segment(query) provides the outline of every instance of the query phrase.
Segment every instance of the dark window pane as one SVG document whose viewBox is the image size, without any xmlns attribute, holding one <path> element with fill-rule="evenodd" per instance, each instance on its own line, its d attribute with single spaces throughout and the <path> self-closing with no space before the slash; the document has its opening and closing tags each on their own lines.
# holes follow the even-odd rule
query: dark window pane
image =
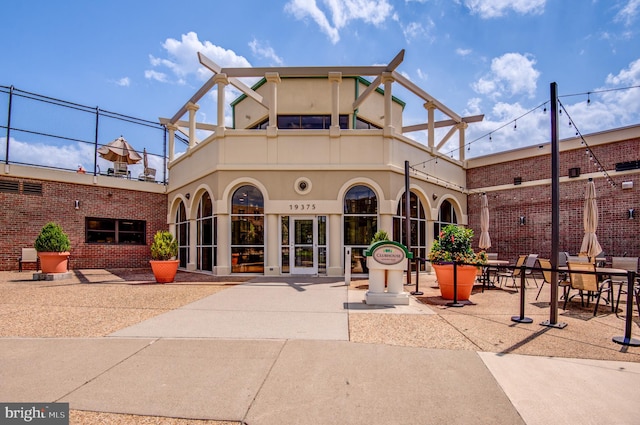
<svg viewBox="0 0 640 425">
<path fill-rule="evenodd" d="M 377 214 L 377 198 L 373 190 L 366 186 L 355 186 L 349 190 L 345 196 L 344 211 L 345 214 Z"/>
<path fill-rule="evenodd" d="M 346 216 L 344 219 L 344 233 L 345 245 L 369 245 L 377 228 L 377 218 L 372 216 L 365 216 L 361 217 L 355 216 Z"/>
<path fill-rule="evenodd" d="M 261 247 L 232 247 L 232 273 L 264 273 L 264 249 Z"/>
</svg>

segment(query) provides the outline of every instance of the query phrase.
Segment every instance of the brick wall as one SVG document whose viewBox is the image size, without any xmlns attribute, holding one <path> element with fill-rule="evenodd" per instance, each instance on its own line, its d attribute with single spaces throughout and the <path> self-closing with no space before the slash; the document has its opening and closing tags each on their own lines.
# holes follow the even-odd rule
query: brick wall
<svg viewBox="0 0 640 425">
<path fill-rule="evenodd" d="M 551 250 L 551 183 L 535 186 L 513 185 L 513 177 L 522 177 L 522 182 L 551 179 L 550 155 L 511 161 L 467 170 L 468 189 L 473 190 L 499 185 L 511 185 L 510 189 L 487 191 L 490 215 L 490 235 L 492 242 L 491 252 L 498 252 L 501 259 L 515 260 L 519 254 L 537 253 L 544 258 L 549 258 Z M 599 212 L 598 239 L 606 256 L 640 256 L 640 169 L 630 173 L 615 172 L 615 163 L 640 159 L 640 139 L 634 139 L 592 147 L 593 151 L 617 186 L 613 188 L 591 162 L 583 149 L 560 152 L 560 176 L 567 177 L 569 168 L 579 167 L 582 174 L 593 173 Z M 587 180 L 583 178 L 564 180 L 560 185 L 560 228 L 559 249 L 574 254 L 579 252 L 583 236 L 583 208 Z M 476 235 L 474 239 L 476 246 L 480 233 L 480 195 L 470 195 L 468 202 L 469 223 Z M 630 207 L 637 211 L 635 220 L 629 220 L 627 212 Z M 633 189 L 622 189 L 621 184 L 624 180 L 633 182 Z M 519 216 L 525 216 L 526 224 L 520 225 Z"/>
<path fill-rule="evenodd" d="M 57 182 L 3 177 L 3 180 L 42 183 L 42 195 L 0 192 L 0 205 L 5 206 L 0 214 L 0 270 L 17 270 L 21 247 L 33 247 L 34 242 L 42 227 L 49 221 L 58 222 L 71 239 L 71 269 L 90 268 L 149 268 L 150 246 L 154 233 L 158 230 L 167 228 L 166 220 L 167 204 L 166 195 L 162 194 Z M 94 217 L 140 220 L 146 220 L 146 245 L 121 245 L 89 244 L 85 243 L 85 217 Z M 24 270 L 36 269 L 34 264 L 26 264 Z M 80 208 L 76 210 L 73 203 L 76 199 L 80 201 Z"/>
</svg>

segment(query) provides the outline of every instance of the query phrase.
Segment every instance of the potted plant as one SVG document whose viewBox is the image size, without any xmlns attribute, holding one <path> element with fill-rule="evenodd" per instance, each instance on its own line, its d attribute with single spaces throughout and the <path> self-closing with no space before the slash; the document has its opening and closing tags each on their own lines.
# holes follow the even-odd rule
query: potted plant
<svg viewBox="0 0 640 425">
<path fill-rule="evenodd" d="M 42 273 L 62 273 L 68 271 L 68 258 L 70 254 L 70 241 L 68 236 L 63 230 L 61 226 L 53 222 L 49 222 L 42 228 L 40 233 L 35 240 L 34 247 L 38 253 L 42 269 Z"/>
<path fill-rule="evenodd" d="M 436 273 L 437 280 L 441 291 L 442 297 L 446 299 L 453 299 L 454 286 L 453 277 L 453 265 L 456 264 L 457 286 L 457 300 L 468 300 L 478 273 L 478 267 L 487 264 L 487 254 L 483 251 L 475 253 L 471 246 L 474 230 L 455 225 L 447 225 L 440 233 L 438 237 L 433 243 L 428 256 Z"/>
<path fill-rule="evenodd" d="M 378 230 L 374 235 L 370 243 L 370 246 L 376 243 L 376 242 L 390 240 L 387 232 L 383 230 Z"/>
<path fill-rule="evenodd" d="M 178 244 L 176 238 L 168 231 L 164 230 L 160 230 L 155 233 L 151 248 L 151 259 L 150 264 L 157 283 L 170 283 L 174 281 L 180 260 L 175 259 L 178 254 Z"/>
</svg>

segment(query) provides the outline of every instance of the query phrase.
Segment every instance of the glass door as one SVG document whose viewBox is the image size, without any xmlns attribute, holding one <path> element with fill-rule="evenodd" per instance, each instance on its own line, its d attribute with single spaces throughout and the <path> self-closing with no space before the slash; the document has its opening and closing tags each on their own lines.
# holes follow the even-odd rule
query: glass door
<svg viewBox="0 0 640 425">
<path fill-rule="evenodd" d="M 317 274 L 318 270 L 317 245 L 317 226 L 315 217 L 292 217 L 292 231 L 289 233 L 290 237 L 290 244 L 292 251 L 290 257 L 291 274 Z"/>
</svg>

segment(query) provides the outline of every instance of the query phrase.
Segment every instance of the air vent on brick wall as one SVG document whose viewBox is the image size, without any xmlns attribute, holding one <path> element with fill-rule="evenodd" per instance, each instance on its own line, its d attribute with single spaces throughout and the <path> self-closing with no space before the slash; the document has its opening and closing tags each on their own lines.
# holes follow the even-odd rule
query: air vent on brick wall
<svg viewBox="0 0 640 425">
<path fill-rule="evenodd" d="M 615 167 L 616 171 L 624 171 L 629 170 L 640 169 L 640 160 L 635 160 L 637 161 L 630 161 L 626 162 L 616 163 Z"/>
<path fill-rule="evenodd" d="M 19 193 L 19 183 L 18 181 L 8 180 L 0 180 L 0 192 L 15 193 Z"/>
<path fill-rule="evenodd" d="M 570 168 L 568 172 L 569 179 L 570 178 L 576 178 L 580 176 L 580 171 L 582 170 L 578 167 L 574 168 Z"/>
<path fill-rule="evenodd" d="M 522 177 L 514 177 L 514 181 L 513 183 L 514 185 L 518 185 L 522 184 Z"/>
<path fill-rule="evenodd" d="M 34 195 L 42 195 L 42 184 L 40 183 L 32 183 L 24 182 L 23 185 L 23 194 Z"/>
</svg>

